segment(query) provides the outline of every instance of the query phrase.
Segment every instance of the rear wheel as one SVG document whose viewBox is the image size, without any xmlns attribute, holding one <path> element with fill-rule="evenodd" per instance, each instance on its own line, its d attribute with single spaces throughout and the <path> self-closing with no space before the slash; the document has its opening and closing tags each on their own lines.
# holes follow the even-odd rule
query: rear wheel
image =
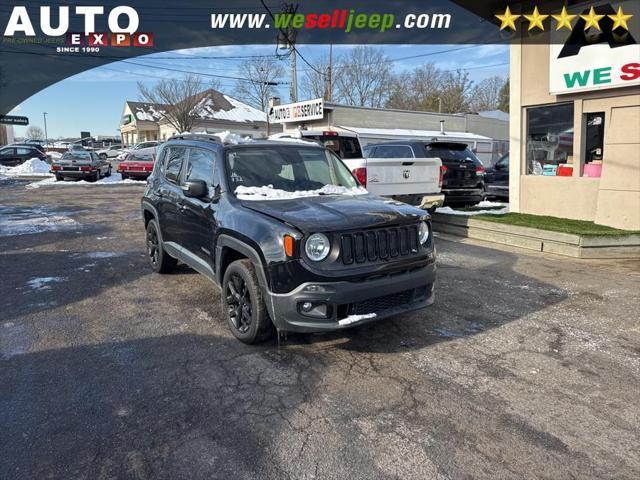
<svg viewBox="0 0 640 480">
<path fill-rule="evenodd" d="M 122 173 L 121 178 L 122 176 L 122 180 L 125 180 L 129 178 L 126 174 Z"/>
<path fill-rule="evenodd" d="M 56 182 L 57 181 L 63 181 L 63 177 L 60 175 L 55 175 Z"/>
<path fill-rule="evenodd" d="M 110 177 L 112 172 L 112 167 L 109 165 L 108 169 L 105 175 L 105 177 Z"/>
<path fill-rule="evenodd" d="M 147 252 L 150 264 L 154 272 L 163 274 L 172 272 L 177 264 L 177 260 L 167 254 L 164 250 L 160 236 L 158 226 L 155 220 L 150 220 L 147 225 L 146 236 Z"/>
<path fill-rule="evenodd" d="M 222 287 L 222 301 L 223 313 L 226 317 L 230 330 L 237 339 L 248 344 L 258 343 L 268 338 L 273 332 L 273 325 L 268 315 L 262 292 L 258 282 L 254 266 L 248 258 L 232 262 L 225 271 Z"/>
</svg>

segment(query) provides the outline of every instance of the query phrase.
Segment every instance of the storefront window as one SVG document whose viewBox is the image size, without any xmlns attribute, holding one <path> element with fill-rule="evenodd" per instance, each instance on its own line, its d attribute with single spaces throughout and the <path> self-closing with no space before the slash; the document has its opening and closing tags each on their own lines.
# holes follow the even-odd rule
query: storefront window
<svg viewBox="0 0 640 480">
<path fill-rule="evenodd" d="M 526 148 L 527 174 L 551 176 L 570 176 L 573 164 L 574 110 L 573 103 L 533 108 L 527 109 L 527 139 Z"/>
</svg>

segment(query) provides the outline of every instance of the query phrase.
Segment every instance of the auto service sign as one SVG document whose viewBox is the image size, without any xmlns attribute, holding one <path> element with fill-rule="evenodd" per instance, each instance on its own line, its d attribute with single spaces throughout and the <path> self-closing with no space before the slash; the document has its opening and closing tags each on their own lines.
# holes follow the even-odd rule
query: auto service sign
<svg viewBox="0 0 640 480">
<path fill-rule="evenodd" d="M 270 108 L 269 113 L 269 121 L 272 123 L 280 123 L 297 122 L 320 119 L 324 119 L 324 103 L 322 98 L 281 105 L 276 105 Z"/>
<path fill-rule="evenodd" d="M 632 33 L 621 28 L 615 28 L 613 23 L 606 14 L 616 13 L 610 5 L 604 5 L 599 12 L 603 18 L 600 22 L 600 30 L 592 28 L 585 30 L 584 20 L 577 21 L 569 35 L 562 39 L 563 32 L 552 31 L 552 41 L 550 45 L 549 89 L 551 94 L 563 94 L 594 90 L 615 88 L 636 85 L 640 85 L 640 45 Z M 627 6 L 630 2 L 620 2 L 630 10 Z"/>
</svg>

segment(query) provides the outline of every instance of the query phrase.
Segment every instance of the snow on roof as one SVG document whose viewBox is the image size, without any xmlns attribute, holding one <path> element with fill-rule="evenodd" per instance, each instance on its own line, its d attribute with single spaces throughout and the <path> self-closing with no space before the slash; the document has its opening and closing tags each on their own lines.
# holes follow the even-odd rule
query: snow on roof
<svg viewBox="0 0 640 480">
<path fill-rule="evenodd" d="M 478 115 L 482 117 L 495 119 L 509 122 L 509 113 L 501 111 L 502 110 L 489 110 L 487 111 L 482 111 L 478 112 Z"/>
<path fill-rule="evenodd" d="M 359 127 L 341 127 L 355 132 L 362 137 L 370 137 L 382 139 L 391 139 L 402 138 L 406 139 L 421 138 L 432 138 L 436 137 L 441 140 L 446 139 L 457 139 L 473 141 L 474 140 L 482 140 L 491 141 L 489 137 L 466 132 L 462 132 L 446 131 L 444 136 L 440 131 L 434 130 L 398 129 L 365 128 Z"/>
<path fill-rule="evenodd" d="M 194 108 L 192 112 L 193 116 L 201 119 L 212 120 L 212 119 L 233 121 L 238 122 L 266 122 L 266 114 L 232 97 L 222 94 L 216 91 L 208 91 Z"/>
<path fill-rule="evenodd" d="M 158 105 L 149 103 L 139 102 L 132 102 L 128 101 L 129 107 L 131 111 L 138 121 L 148 121 L 155 122 L 159 120 L 164 116 L 165 110 L 162 105 Z"/>
</svg>

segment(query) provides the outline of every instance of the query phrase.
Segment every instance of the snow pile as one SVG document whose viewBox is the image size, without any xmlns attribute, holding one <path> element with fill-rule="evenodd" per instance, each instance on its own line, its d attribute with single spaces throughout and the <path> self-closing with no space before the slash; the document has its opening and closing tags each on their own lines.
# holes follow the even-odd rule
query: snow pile
<svg viewBox="0 0 640 480">
<path fill-rule="evenodd" d="M 339 326 L 344 326 L 348 325 L 367 319 L 375 318 L 378 315 L 375 313 L 368 313 L 370 314 L 356 315 L 350 315 L 347 317 L 338 321 Z"/>
<path fill-rule="evenodd" d="M 37 277 L 39 278 L 34 278 L 28 281 L 27 284 L 31 289 L 38 290 L 48 290 L 51 288 L 49 284 L 59 282 L 66 280 L 65 278 L 61 277 Z"/>
<path fill-rule="evenodd" d="M 113 173 L 110 177 L 106 177 L 94 182 L 89 182 L 85 180 L 75 181 L 56 181 L 55 178 L 51 178 L 26 185 L 26 188 L 31 189 L 39 188 L 45 186 L 79 186 L 77 185 L 90 186 L 119 185 L 123 184 L 142 185 L 146 184 L 146 180 L 137 180 L 129 179 L 123 180 L 120 173 Z"/>
<path fill-rule="evenodd" d="M 34 157 L 15 167 L 8 167 L 0 166 L 0 173 L 8 177 L 29 176 L 51 176 L 49 164 L 39 159 Z"/>
<path fill-rule="evenodd" d="M 212 135 L 219 137 L 222 143 L 224 143 L 236 145 L 250 142 L 253 140 L 249 137 L 244 137 L 244 138 L 237 134 L 230 132 L 229 130 L 216 133 Z"/>
<path fill-rule="evenodd" d="M 235 191 L 237 198 L 243 200 L 286 200 L 307 197 L 313 197 L 323 195 L 351 195 L 349 196 L 369 194 L 365 188 L 359 187 L 350 188 L 332 185 L 326 185 L 320 189 L 315 190 L 297 191 L 292 192 L 278 189 L 274 189 L 272 185 L 255 187 L 238 186 Z"/>
<path fill-rule="evenodd" d="M 484 209 L 467 211 L 455 210 L 450 207 L 441 207 L 436 209 L 436 213 L 442 214 L 453 215 L 470 216 L 484 214 L 498 215 L 502 215 L 508 213 L 509 209 L 508 204 L 499 209 L 485 210 Z"/>
</svg>

